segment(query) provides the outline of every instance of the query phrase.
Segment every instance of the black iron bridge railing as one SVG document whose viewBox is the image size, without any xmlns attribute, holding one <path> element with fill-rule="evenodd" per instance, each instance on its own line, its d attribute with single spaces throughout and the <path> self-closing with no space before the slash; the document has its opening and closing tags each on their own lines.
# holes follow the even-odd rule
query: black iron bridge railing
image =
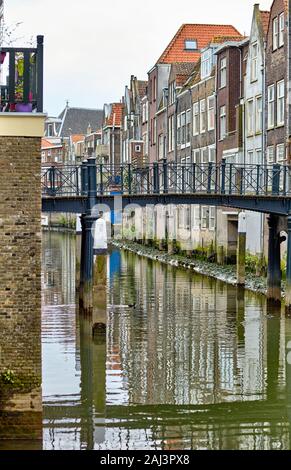
<svg viewBox="0 0 291 470">
<path fill-rule="evenodd" d="M 187 164 L 179 164 L 165 161 L 158 162 L 140 167 L 130 164 L 126 164 L 117 166 L 92 162 L 84 162 L 80 165 L 63 165 L 43 166 L 42 173 L 42 191 L 43 197 L 50 197 L 59 198 L 81 196 L 85 197 L 89 195 L 89 181 L 93 174 L 93 189 L 95 196 L 106 196 L 118 193 L 125 195 L 199 194 L 228 195 L 272 196 L 291 197 L 291 166 L 275 164 L 236 164 L 223 161 L 219 164 L 212 163 L 200 164 L 193 163 Z M 92 183 L 90 189 L 92 193 Z"/>
</svg>

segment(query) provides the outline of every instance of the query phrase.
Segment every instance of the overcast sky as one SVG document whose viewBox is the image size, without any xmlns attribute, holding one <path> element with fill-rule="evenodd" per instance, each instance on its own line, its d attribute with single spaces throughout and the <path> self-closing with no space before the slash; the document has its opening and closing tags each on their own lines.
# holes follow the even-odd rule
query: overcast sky
<svg viewBox="0 0 291 470">
<path fill-rule="evenodd" d="M 132 73 L 140 79 L 146 79 L 148 70 L 152 67 L 182 23 L 217 23 L 232 24 L 242 33 L 249 34 L 254 0 L 182 0 L 178 1 L 166 0 L 107 0 L 4 0 L 6 20 L 8 24 L 23 22 L 16 36 L 44 34 L 45 38 L 45 109 L 51 115 L 59 114 L 68 99 L 71 106 L 96 108 L 103 107 L 104 102 L 119 101 Z M 269 9 L 273 0 L 263 0 L 259 3 L 262 9 Z"/>
</svg>

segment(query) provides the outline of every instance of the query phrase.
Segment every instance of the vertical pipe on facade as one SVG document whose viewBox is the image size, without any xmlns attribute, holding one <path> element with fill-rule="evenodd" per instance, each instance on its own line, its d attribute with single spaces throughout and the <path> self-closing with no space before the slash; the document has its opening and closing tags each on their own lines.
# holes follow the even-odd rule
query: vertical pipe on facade
<svg viewBox="0 0 291 470">
<path fill-rule="evenodd" d="M 291 76 L 291 52 L 290 50 L 291 44 L 291 2 L 290 0 L 288 0 L 287 26 L 288 30 L 287 39 L 287 59 L 288 63 L 287 68 L 287 105 L 286 107 L 288 123 L 287 130 L 286 135 L 287 133 L 286 143 L 289 148 L 289 139 L 291 134 L 291 118 L 290 114 L 291 102 L 291 95 L 290 97 L 291 90 L 291 86 L 290 82 Z M 287 163 L 291 162 L 290 161 L 289 149 L 288 147 L 288 158 Z"/>
<path fill-rule="evenodd" d="M 113 121 L 112 134 L 112 165 L 114 165 L 115 161 L 115 119 L 116 115 L 114 111 L 113 117 Z"/>
<path fill-rule="evenodd" d="M 178 96 L 176 96 L 175 110 L 174 117 L 174 160 L 176 164 L 177 162 L 177 120 L 178 102 Z"/>
<path fill-rule="evenodd" d="M 262 54 L 263 58 L 262 71 L 262 114 L 261 118 L 262 122 L 261 124 L 262 132 L 262 152 L 261 163 L 263 164 L 267 163 L 266 161 L 266 157 L 265 153 L 266 149 L 266 123 L 265 119 L 266 113 L 266 61 L 266 55 L 267 41 L 263 38 L 263 47 Z M 264 252 L 264 214 L 261 214 L 261 226 L 260 230 L 261 236 L 261 249 L 262 255 Z"/>
</svg>

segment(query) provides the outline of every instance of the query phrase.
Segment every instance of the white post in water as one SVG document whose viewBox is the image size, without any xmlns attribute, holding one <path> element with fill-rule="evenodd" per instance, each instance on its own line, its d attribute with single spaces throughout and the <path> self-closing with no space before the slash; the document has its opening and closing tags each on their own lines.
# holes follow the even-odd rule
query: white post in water
<svg viewBox="0 0 291 470">
<path fill-rule="evenodd" d="M 237 257 L 237 285 L 245 285 L 245 269 L 246 247 L 246 215 L 244 212 L 240 212 L 239 216 L 238 227 L 238 234 Z"/>
<path fill-rule="evenodd" d="M 107 300 L 107 254 L 108 250 L 106 222 L 101 215 L 100 218 L 95 222 L 94 229 L 94 257 L 93 280 L 93 305 L 92 328 L 93 339 L 99 344 L 105 342 L 106 338 Z"/>
</svg>

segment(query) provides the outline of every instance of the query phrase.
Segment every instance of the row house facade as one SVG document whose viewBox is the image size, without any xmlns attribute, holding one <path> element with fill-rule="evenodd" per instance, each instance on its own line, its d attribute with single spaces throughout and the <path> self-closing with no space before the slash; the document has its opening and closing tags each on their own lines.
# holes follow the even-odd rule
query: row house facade
<svg viewBox="0 0 291 470">
<path fill-rule="evenodd" d="M 243 37 L 233 26 L 209 25 L 183 25 L 174 37 L 149 73 L 146 93 L 141 97 L 139 114 L 141 118 L 138 122 L 140 140 L 143 144 L 143 153 L 151 163 L 165 159 L 182 167 L 190 168 L 192 164 L 196 164 L 195 184 L 197 191 L 204 182 L 203 165 L 221 164 L 223 160 L 234 165 L 246 164 L 251 168 L 262 163 L 274 164 L 290 163 L 290 148 L 291 126 L 288 97 L 288 84 L 290 73 L 290 52 L 288 48 L 289 27 L 288 16 L 288 2 L 284 0 L 274 0 L 270 11 L 261 11 L 258 4 L 254 5 L 251 27 L 249 37 Z M 191 251 L 197 248 L 222 247 L 226 258 L 232 258 L 236 253 L 238 229 L 238 212 L 233 209 L 198 206 L 185 206 L 178 209 L 174 207 L 158 208 L 149 223 L 158 239 L 165 239 L 170 225 L 174 226 L 175 236 L 186 240 L 185 246 Z M 256 212 L 246 212 L 247 234 L 247 250 L 253 254 L 266 253 L 266 217 Z M 131 108 L 132 83 L 125 101 L 126 116 Z M 249 184 L 247 170 L 243 182 L 226 179 L 228 184 Z M 192 172 L 186 169 L 186 177 L 183 184 L 187 185 Z M 124 161 L 133 161 L 129 156 Z"/>
<path fill-rule="evenodd" d="M 143 98 L 145 98 L 147 89 L 147 81 L 137 80 L 136 76 L 131 76 L 130 87 L 126 86 L 123 101 L 122 126 L 121 135 L 122 157 L 122 163 L 131 163 L 142 166 L 147 162 L 147 152 L 145 148 L 147 144 L 147 137 L 144 138 L 142 128 L 144 118 L 145 119 Z"/>
</svg>

